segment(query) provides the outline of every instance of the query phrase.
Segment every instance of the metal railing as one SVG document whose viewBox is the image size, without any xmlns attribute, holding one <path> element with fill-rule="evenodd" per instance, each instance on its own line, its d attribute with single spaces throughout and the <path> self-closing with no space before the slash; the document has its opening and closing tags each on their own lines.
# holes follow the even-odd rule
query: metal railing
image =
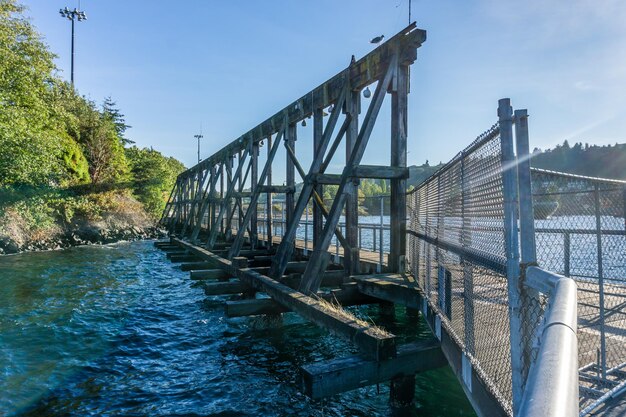
<svg viewBox="0 0 626 417">
<path fill-rule="evenodd" d="M 623 392 L 626 387 L 626 260 L 626 181 L 621 181 L 588 177 L 532 168 L 533 197 L 535 202 L 535 227 L 537 243 L 537 257 L 542 266 L 574 279 L 578 287 L 578 336 L 580 395 L 581 416 L 587 415 L 605 401 Z"/>
<path fill-rule="evenodd" d="M 527 116 L 525 110 L 517 110 L 513 116 L 508 100 L 501 100 L 498 111 L 499 122 L 479 137 L 468 147 L 410 194 L 408 199 L 410 219 L 407 259 L 409 270 L 416 279 L 438 320 L 462 353 L 461 369 L 456 370 L 472 399 L 472 374 L 480 380 L 503 413 L 511 415 L 546 416 L 574 416 L 578 414 L 578 376 L 577 332 L 576 286 L 575 281 L 537 267 L 537 261 L 528 146 Z M 489 414 L 491 410 L 483 410 L 477 401 L 479 414 Z M 546 401 L 543 407 L 537 406 L 539 401 Z M 543 286 L 529 285 L 540 281 Z"/>
</svg>

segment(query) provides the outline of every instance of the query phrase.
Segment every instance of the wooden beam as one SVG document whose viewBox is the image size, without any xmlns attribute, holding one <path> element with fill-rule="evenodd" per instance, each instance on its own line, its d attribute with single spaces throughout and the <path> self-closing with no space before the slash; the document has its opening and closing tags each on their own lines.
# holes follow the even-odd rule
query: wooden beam
<svg viewBox="0 0 626 417">
<path fill-rule="evenodd" d="M 235 187 L 235 182 L 241 174 L 244 165 L 243 162 L 238 165 L 236 172 L 234 176 L 230 182 L 227 190 L 222 202 L 221 201 L 220 210 L 214 223 L 211 227 L 209 237 L 207 243 L 208 247 L 211 247 L 215 244 L 219 227 L 218 227 L 222 220 L 225 214 L 230 214 L 225 211 L 230 208 L 230 200 L 234 191 Z M 248 149 L 245 150 L 243 160 L 246 160 L 248 153 Z M 230 162 L 228 162 L 226 167 L 230 166 Z"/>
<path fill-rule="evenodd" d="M 284 273 L 285 267 L 291 258 L 294 248 L 294 243 L 301 216 L 308 204 L 310 197 L 314 190 L 314 184 L 309 181 L 305 181 L 299 196 L 292 218 L 287 222 L 287 226 L 278 249 L 275 260 L 273 260 L 270 275 L 275 278 L 280 277 Z M 338 119 L 339 115 L 347 94 L 347 83 L 344 82 L 344 87 L 335 106 L 332 111 L 327 125 L 322 136 L 322 140 L 316 153 L 313 158 L 309 171 L 309 175 L 317 174 L 323 161 L 323 157 Z M 323 201 L 320 206 L 323 207 Z"/>
<path fill-rule="evenodd" d="M 313 182 L 317 184 L 326 185 L 339 185 L 341 181 L 341 175 L 339 174 L 318 174 L 320 173 L 316 174 L 311 177 Z"/>
<path fill-rule="evenodd" d="M 180 269 L 183 271 L 202 270 L 215 268 L 215 264 L 214 262 L 210 262 L 200 261 L 201 262 L 196 262 L 184 263 L 180 265 Z"/>
<path fill-rule="evenodd" d="M 190 278 L 193 280 L 227 280 L 233 276 L 221 269 L 206 269 L 204 270 L 190 270 Z"/>
<path fill-rule="evenodd" d="M 344 250 L 344 258 L 343 256 L 344 267 L 348 274 L 359 274 L 359 262 L 360 252 L 358 238 L 358 187 L 356 191 L 346 194 L 345 213 L 345 235 L 347 242 L 347 246 Z M 350 116 L 350 123 L 346 131 L 345 156 L 345 160 L 349 161 L 355 148 L 358 135 L 358 122 L 360 99 L 360 92 L 351 91 L 345 102 L 345 113 Z"/>
<path fill-rule="evenodd" d="M 305 394 L 314 399 L 319 399 L 358 388 L 388 381 L 401 375 L 410 375 L 442 367 L 447 365 L 446 359 L 442 353 L 438 343 L 434 338 L 405 345 L 399 346 L 397 357 L 380 361 L 372 361 L 359 355 L 352 356 L 315 363 L 302 367 L 302 383 Z"/>
<path fill-rule="evenodd" d="M 400 168 L 407 168 L 407 133 L 408 125 L 407 121 L 408 103 L 408 65 L 399 64 L 396 69 L 394 80 L 392 84 L 391 119 L 391 157 L 390 166 Z M 395 178 L 390 181 L 390 222 L 391 226 L 390 233 L 390 250 L 388 268 L 391 272 L 404 272 L 405 268 L 406 240 L 406 178 Z"/>
<path fill-rule="evenodd" d="M 403 305 L 410 308 L 417 309 L 421 308 L 420 300 L 422 295 L 413 276 L 405 276 L 398 274 L 390 274 L 363 275 L 350 277 L 356 282 L 360 292 L 369 296 L 394 303 Z"/>
<path fill-rule="evenodd" d="M 267 299 L 244 300 L 230 301 L 225 302 L 225 312 L 228 317 L 237 317 L 258 315 L 267 314 L 277 314 L 290 311 L 290 310 L 269 298 Z M 319 297 L 333 303 L 338 303 L 342 306 L 347 306 L 369 304 L 377 303 L 377 300 L 359 293 L 356 287 L 347 286 L 346 288 L 325 293 L 318 294 Z"/>
<path fill-rule="evenodd" d="M 270 314 L 278 314 L 290 311 L 270 298 L 266 299 L 255 299 L 231 301 L 226 301 L 224 306 L 225 308 L 225 315 L 230 318 Z"/>
<path fill-rule="evenodd" d="M 358 165 L 352 168 L 351 175 L 356 178 L 390 179 L 407 179 L 409 176 L 409 172 L 408 168 L 399 166 L 386 166 L 364 165 Z"/>
<path fill-rule="evenodd" d="M 319 108 L 315 108 L 313 115 L 313 155 L 316 155 L 322 142 L 323 132 L 323 109 Z M 317 204 L 313 204 L 313 208 L 312 212 L 313 216 L 313 247 L 316 246 L 322 231 L 323 224 L 322 209 Z M 314 187 L 314 191 L 320 196 L 323 196 L 323 185 L 317 183 Z"/>
<path fill-rule="evenodd" d="M 411 24 L 397 34 L 362 58 L 319 86 L 288 105 L 274 115 L 242 135 L 199 164 L 180 174 L 178 178 L 184 178 L 191 175 L 194 170 L 208 168 L 224 158 L 248 147 L 250 140 L 258 141 L 277 133 L 281 130 L 285 120 L 291 124 L 295 123 L 313 114 L 316 109 L 324 108 L 336 102 L 339 97 L 343 80 L 349 79 L 353 90 L 359 91 L 368 85 L 382 78 L 386 70 L 387 65 L 393 55 L 399 54 L 401 63 L 410 63 L 416 59 L 416 51 L 426 39 L 426 32 L 416 28 L 415 24 Z"/>
<path fill-rule="evenodd" d="M 328 250 L 334 230 L 337 226 L 346 201 L 349 196 L 358 192 L 358 188 L 349 177 L 349 171 L 347 167 L 342 175 L 342 180 L 340 184 L 324 228 L 319 246 L 312 253 L 309 264 L 303 277 L 300 289 L 303 293 L 315 293 L 319 287 L 321 271 L 325 270 L 329 261 Z M 362 158 L 376 120 L 397 65 L 398 55 L 394 55 L 389 63 L 383 79 L 378 84 L 365 117 L 354 147 L 346 166 L 351 167 L 359 164 Z"/>
<path fill-rule="evenodd" d="M 258 187 L 260 193 L 280 193 L 291 194 L 295 193 L 295 186 L 282 186 L 274 185 L 270 186 L 266 185 L 261 185 Z"/>
<path fill-rule="evenodd" d="M 358 321 L 351 315 L 340 309 L 334 310 L 329 308 L 318 300 L 303 294 L 279 282 L 248 268 L 239 269 L 232 266 L 232 262 L 216 255 L 207 250 L 175 238 L 172 240 L 197 256 L 207 260 L 213 260 L 219 263 L 221 268 L 236 276 L 242 282 L 259 291 L 263 291 L 284 307 L 292 310 L 307 319 L 326 329 L 330 332 L 355 344 L 364 355 L 379 360 L 390 357 L 395 356 L 395 336 L 367 323 Z"/>
<path fill-rule="evenodd" d="M 285 198 L 285 207 L 286 215 L 285 219 L 287 224 L 297 217 L 297 221 L 299 222 L 300 218 L 294 211 L 295 207 L 294 195 L 295 191 L 295 153 L 292 158 L 288 151 L 286 153 L 286 162 L 285 166 L 286 178 L 286 186 L 293 189 L 293 192 L 287 192 Z M 285 136 L 284 145 L 287 148 L 293 153 L 295 152 L 295 148 L 297 137 L 297 126 L 295 123 L 289 125 Z"/>
<path fill-rule="evenodd" d="M 238 294 L 246 292 L 250 288 L 238 281 L 230 281 L 228 282 L 213 282 L 204 284 L 204 290 L 205 294 L 210 296 L 215 295 L 219 295 Z"/>
<path fill-rule="evenodd" d="M 195 255 L 191 254 L 184 254 L 180 255 L 175 255 L 169 256 L 170 261 L 173 263 L 188 262 L 197 261 L 198 259 Z"/>
<path fill-rule="evenodd" d="M 256 187 L 254 192 L 250 199 L 250 206 L 256 206 L 260 192 L 260 188 L 265 181 L 268 174 L 271 170 L 271 166 L 283 136 L 287 128 L 287 124 L 284 123 L 280 133 L 276 138 L 275 142 L 272 146 L 267 159 L 263 170 L 259 179 L 259 187 Z M 238 233 L 234 241 L 228 254 L 228 259 L 238 255 L 243 243 L 244 233 Z M 253 211 L 247 210 L 241 227 L 245 230 L 251 219 Z"/>
</svg>

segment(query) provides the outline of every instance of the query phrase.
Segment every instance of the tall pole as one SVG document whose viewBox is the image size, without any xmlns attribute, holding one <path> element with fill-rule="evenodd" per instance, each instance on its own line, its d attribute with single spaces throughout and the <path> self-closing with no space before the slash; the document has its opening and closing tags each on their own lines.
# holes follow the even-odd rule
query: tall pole
<svg viewBox="0 0 626 417">
<path fill-rule="evenodd" d="M 74 86 L 74 77 L 75 55 L 75 20 L 82 21 L 87 19 L 85 13 L 75 8 L 71 10 L 66 7 L 59 10 L 61 17 L 66 18 L 71 21 L 71 68 L 70 72 L 71 76 L 71 85 Z"/>
<path fill-rule="evenodd" d="M 197 153 L 198 163 L 202 162 L 201 161 L 200 154 L 200 139 L 204 137 L 203 136 L 202 134 L 193 135 L 195 136 L 193 137 L 197 139 Z"/>
<path fill-rule="evenodd" d="M 75 49 L 75 32 L 74 28 L 75 24 L 75 20 L 72 16 L 71 23 L 71 83 L 73 87 L 74 85 L 74 69 Z"/>
</svg>

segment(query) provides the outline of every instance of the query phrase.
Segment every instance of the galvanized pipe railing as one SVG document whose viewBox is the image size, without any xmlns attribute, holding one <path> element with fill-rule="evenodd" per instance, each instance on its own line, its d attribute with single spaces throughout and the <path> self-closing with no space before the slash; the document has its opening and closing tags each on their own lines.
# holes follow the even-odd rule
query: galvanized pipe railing
<svg viewBox="0 0 626 417">
<path fill-rule="evenodd" d="M 525 285 L 534 289 L 548 296 L 548 305 L 539 337 L 539 348 L 537 359 L 531 364 L 518 415 L 533 417 L 578 417 L 579 409 L 578 351 L 577 330 L 577 287 L 574 280 L 534 266 L 528 266 L 525 272 Z"/>
</svg>

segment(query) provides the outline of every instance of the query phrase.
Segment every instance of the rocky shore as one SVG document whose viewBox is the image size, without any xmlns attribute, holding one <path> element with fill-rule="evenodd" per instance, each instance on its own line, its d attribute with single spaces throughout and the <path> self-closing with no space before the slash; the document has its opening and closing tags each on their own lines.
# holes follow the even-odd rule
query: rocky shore
<svg viewBox="0 0 626 417">
<path fill-rule="evenodd" d="M 6 236 L 0 236 L 0 255 L 34 251 L 40 251 L 64 249 L 72 246 L 114 243 L 120 241 L 134 241 L 138 240 L 162 238 L 166 235 L 166 231 L 154 226 L 144 227 L 133 226 L 126 228 L 103 229 L 95 227 L 83 228 L 67 231 L 49 238 L 29 240 L 20 244 L 14 240 Z"/>
</svg>

